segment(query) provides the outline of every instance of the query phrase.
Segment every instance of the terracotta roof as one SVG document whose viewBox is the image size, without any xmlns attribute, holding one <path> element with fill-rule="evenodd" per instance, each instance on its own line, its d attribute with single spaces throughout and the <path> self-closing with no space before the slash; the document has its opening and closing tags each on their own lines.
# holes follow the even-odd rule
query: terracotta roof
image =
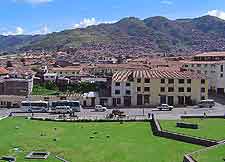
<svg viewBox="0 0 225 162">
<path fill-rule="evenodd" d="M 195 57 L 211 57 L 209 56 L 216 57 L 225 57 L 225 52 L 206 52 L 204 53 L 195 55 Z"/>
<path fill-rule="evenodd" d="M 150 68 L 146 65 L 140 64 L 135 64 L 129 63 L 131 64 L 97 64 L 93 67 L 96 68 L 121 68 L 130 69 L 141 68 L 145 67 L 146 68 Z"/>
<path fill-rule="evenodd" d="M 79 67 L 68 67 L 58 68 L 54 68 L 50 71 L 80 71 L 81 69 L 80 65 Z"/>
<path fill-rule="evenodd" d="M 225 61 L 180 61 L 184 64 L 221 64 L 225 63 Z"/>
<path fill-rule="evenodd" d="M 205 79 L 205 77 L 204 75 L 189 71 L 171 70 L 135 70 L 128 70 L 126 71 L 119 71 L 114 74 L 112 79 L 115 81 L 127 81 L 129 77 L 134 78 L 140 78 L 157 79 L 193 79 Z"/>
<path fill-rule="evenodd" d="M 8 74 L 9 73 L 8 70 L 7 71 L 4 67 L 0 67 L 0 75 L 4 74 Z"/>
</svg>

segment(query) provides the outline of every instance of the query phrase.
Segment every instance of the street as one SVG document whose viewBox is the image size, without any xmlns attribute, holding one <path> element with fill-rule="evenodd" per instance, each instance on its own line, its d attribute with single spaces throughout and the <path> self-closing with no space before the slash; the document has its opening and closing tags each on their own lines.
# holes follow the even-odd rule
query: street
<svg viewBox="0 0 225 162">
<path fill-rule="evenodd" d="M 212 108 L 199 108 L 196 106 L 191 107 L 191 106 L 180 108 L 175 108 L 171 111 L 151 111 L 154 109 L 147 108 L 141 109 L 143 108 L 135 108 L 127 109 L 129 108 L 121 109 L 119 111 L 123 111 L 125 115 L 127 115 L 129 119 L 144 119 L 148 118 L 148 114 L 150 113 L 154 113 L 157 117 L 159 119 L 171 120 L 178 119 L 183 115 L 202 115 L 205 113 L 208 115 L 224 115 L 225 113 L 225 106 L 218 103 L 216 103 L 216 106 Z M 107 115 L 108 114 L 112 112 L 112 109 L 109 109 L 105 112 L 95 112 L 94 109 L 81 109 L 81 112 L 74 113 L 80 118 L 78 119 L 105 119 Z M 26 111 L 18 108 L 16 109 L 11 109 L 1 108 L 0 111 L 0 118 L 7 116 L 12 112 L 22 112 L 20 113 L 13 113 L 13 116 L 31 116 L 31 113 L 23 113 Z M 58 114 L 42 113 L 33 113 L 34 117 L 51 118 L 55 118 L 59 116 Z"/>
</svg>

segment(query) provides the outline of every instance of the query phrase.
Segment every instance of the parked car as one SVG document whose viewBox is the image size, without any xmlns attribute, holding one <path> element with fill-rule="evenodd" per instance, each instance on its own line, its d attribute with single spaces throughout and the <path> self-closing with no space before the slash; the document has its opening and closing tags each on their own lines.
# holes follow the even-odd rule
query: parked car
<svg viewBox="0 0 225 162">
<path fill-rule="evenodd" d="M 107 108 L 102 106 L 103 105 L 96 105 L 95 107 L 95 111 L 98 112 L 103 112 L 107 111 Z"/>
<path fill-rule="evenodd" d="M 157 110 L 162 111 L 173 111 L 171 110 L 175 107 L 171 106 L 167 105 L 169 104 L 163 104 L 159 106 L 158 105 Z"/>
<path fill-rule="evenodd" d="M 215 106 L 215 101 L 210 99 L 206 100 L 199 101 L 201 102 L 198 104 L 199 109 L 200 108 L 211 108 Z"/>
<path fill-rule="evenodd" d="M 125 115 L 123 111 L 118 110 L 114 109 L 116 110 L 112 110 L 112 113 L 109 113 L 107 116 L 107 118 L 111 118 L 109 119 L 116 117 L 122 118 L 128 116 L 126 115 Z"/>
</svg>

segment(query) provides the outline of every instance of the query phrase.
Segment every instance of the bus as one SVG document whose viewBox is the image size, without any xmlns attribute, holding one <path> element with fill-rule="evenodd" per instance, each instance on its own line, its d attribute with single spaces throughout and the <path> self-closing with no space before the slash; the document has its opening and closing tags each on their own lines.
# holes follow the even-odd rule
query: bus
<svg viewBox="0 0 225 162">
<path fill-rule="evenodd" d="M 81 106 L 79 101 L 62 100 L 60 101 L 53 101 L 51 104 L 51 110 L 54 111 L 55 111 L 56 108 L 61 107 L 70 107 L 70 109 L 74 112 L 80 112 L 80 110 Z"/>
<path fill-rule="evenodd" d="M 27 111 L 28 112 L 48 112 L 49 106 L 48 102 L 44 101 L 22 101 L 21 103 L 21 107 L 22 109 Z"/>
</svg>

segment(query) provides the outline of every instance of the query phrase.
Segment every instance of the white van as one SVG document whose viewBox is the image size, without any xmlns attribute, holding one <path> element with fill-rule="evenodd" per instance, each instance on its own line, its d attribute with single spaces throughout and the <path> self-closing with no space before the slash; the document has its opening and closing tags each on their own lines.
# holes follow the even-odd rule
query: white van
<svg viewBox="0 0 225 162">
<path fill-rule="evenodd" d="M 95 111 L 98 112 L 103 112 L 107 111 L 107 108 L 102 106 L 103 105 L 96 105 L 95 107 Z"/>
<path fill-rule="evenodd" d="M 201 102 L 198 104 L 199 109 L 200 108 L 211 108 L 215 106 L 215 101 L 210 99 L 206 100 L 199 101 Z"/>
</svg>

